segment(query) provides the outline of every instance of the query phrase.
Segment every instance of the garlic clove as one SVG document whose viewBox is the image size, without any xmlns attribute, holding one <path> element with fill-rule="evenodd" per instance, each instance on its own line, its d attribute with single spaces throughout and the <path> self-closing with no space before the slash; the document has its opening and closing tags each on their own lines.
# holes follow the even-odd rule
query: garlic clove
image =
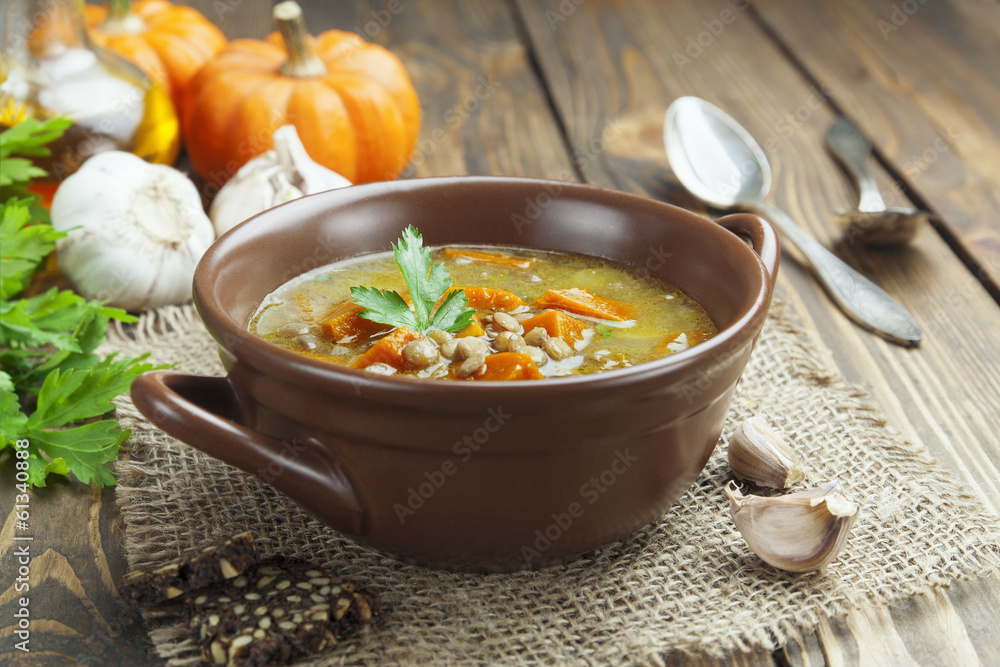
<svg viewBox="0 0 1000 667">
<path fill-rule="evenodd" d="M 762 486 L 783 490 L 805 478 L 798 466 L 798 458 L 782 438 L 771 429 L 763 417 L 758 415 L 742 422 L 733 433 L 728 446 L 728 457 L 730 466 L 736 478 Z"/>
<path fill-rule="evenodd" d="M 762 560 L 779 569 L 796 572 L 820 569 L 835 559 L 845 545 L 849 532 L 859 516 L 859 505 L 843 496 L 840 482 L 833 481 L 812 489 L 782 496 L 770 497 L 743 494 L 733 481 L 723 489 L 730 501 L 730 510 L 735 525 L 750 547 Z"/>
<path fill-rule="evenodd" d="M 298 188 L 290 183 L 284 172 L 278 171 L 271 176 L 271 183 L 273 187 L 274 195 L 271 206 L 275 206 L 301 197 L 304 193 Z"/>
<path fill-rule="evenodd" d="M 237 173 L 217 194 L 210 208 L 209 214 L 218 236 L 256 214 L 279 204 L 310 194 L 352 185 L 347 179 L 312 160 L 298 136 L 294 126 L 286 124 L 273 133 L 274 148 L 250 160 Z"/>
<path fill-rule="evenodd" d="M 274 161 L 274 151 L 269 151 L 247 163 L 217 194 L 210 207 L 209 214 L 218 237 L 233 227 L 256 214 L 273 206 L 275 197 L 274 187 L 271 182 L 271 174 L 279 170 Z"/>
<path fill-rule="evenodd" d="M 309 155 L 301 141 L 294 126 L 288 125 L 279 128 L 273 133 L 274 150 L 288 180 L 305 194 L 313 194 L 324 191 L 349 186 L 351 182 L 339 174 L 315 162 Z"/>
</svg>

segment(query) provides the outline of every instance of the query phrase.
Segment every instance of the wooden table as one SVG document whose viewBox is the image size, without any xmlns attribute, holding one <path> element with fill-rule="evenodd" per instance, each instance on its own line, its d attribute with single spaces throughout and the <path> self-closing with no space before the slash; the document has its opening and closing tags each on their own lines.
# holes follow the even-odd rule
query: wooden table
<svg viewBox="0 0 1000 667">
<path fill-rule="evenodd" d="M 1000 8 L 994 0 L 759 1 L 569 0 L 397 0 L 345 3 L 302 1 L 312 32 L 335 27 L 354 30 L 392 49 L 405 61 L 421 97 L 424 112 L 421 140 L 408 176 L 498 174 L 576 180 L 626 190 L 704 211 L 682 189 L 664 157 L 661 129 L 665 108 L 680 95 L 698 95 L 726 109 L 766 147 L 775 175 L 772 200 L 855 267 L 883 286 L 918 318 L 926 334 L 919 349 L 906 349 L 883 341 L 854 325 L 835 307 L 791 252 L 786 252 L 777 293 L 795 304 L 848 380 L 867 389 L 895 427 L 926 447 L 994 512 L 1000 513 L 1000 68 Z M 157 664 L 144 634 L 115 593 L 115 583 L 124 570 L 121 523 L 113 489 L 99 491 L 60 481 L 31 495 L 36 557 L 32 564 L 32 653 L 15 655 L 12 648 L 13 576 L 5 575 L 0 600 L 0 663 L 123 665 Z M 933 595 L 823 623 L 805 642 L 722 662 L 745 665 L 903 664 L 1000 665 L 1000 576 L 956 584 Z M 910 247 L 878 251 L 842 242 L 831 211 L 856 204 L 856 192 L 823 148 L 823 132 L 837 113 L 851 117 L 877 145 L 877 180 L 891 204 L 926 207 L 938 220 Z M 270 4 L 261 0 L 192 0 L 231 37 L 261 37 L 270 30 Z M 4 573 L 12 559 L 13 514 L 7 514 L 0 541 Z M 669 664 L 712 664 L 718 661 L 675 656 Z M 13 490 L 3 484 L 4 507 L 13 507 Z"/>
</svg>

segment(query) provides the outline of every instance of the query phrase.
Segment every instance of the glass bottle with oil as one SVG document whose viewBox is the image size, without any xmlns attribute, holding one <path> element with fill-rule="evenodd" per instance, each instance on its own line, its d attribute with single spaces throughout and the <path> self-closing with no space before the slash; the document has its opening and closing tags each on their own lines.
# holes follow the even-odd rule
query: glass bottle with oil
<svg viewBox="0 0 1000 667">
<path fill-rule="evenodd" d="M 83 0 L 4 0 L 0 25 L 0 131 L 30 116 L 42 120 L 56 116 L 68 116 L 74 123 L 52 147 L 52 156 L 35 159 L 37 165 L 50 175 L 33 187 L 47 206 L 58 184 L 77 169 L 89 156 L 108 150 L 129 151 L 153 163 L 172 164 L 177 156 L 180 140 L 178 117 L 166 91 L 123 57 L 92 44 L 85 30 Z"/>
</svg>

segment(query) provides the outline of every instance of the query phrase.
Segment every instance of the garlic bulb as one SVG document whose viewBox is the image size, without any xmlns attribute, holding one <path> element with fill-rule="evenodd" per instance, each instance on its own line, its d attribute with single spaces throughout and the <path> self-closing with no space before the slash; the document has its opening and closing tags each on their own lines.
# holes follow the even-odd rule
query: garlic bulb
<svg viewBox="0 0 1000 667">
<path fill-rule="evenodd" d="M 733 433 L 728 448 L 728 460 L 734 475 L 739 479 L 752 482 L 758 485 L 779 489 L 783 489 L 802 480 L 805 476 L 798 467 L 798 460 L 795 454 L 785 442 L 771 429 L 762 416 L 756 416 L 742 422 Z"/>
<path fill-rule="evenodd" d="M 215 237 L 211 222 L 203 211 L 200 196 L 194 184 L 182 173 L 168 166 L 151 164 L 130 153 L 109 150 L 90 158 L 60 185 L 52 201 L 51 214 L 53 227 L 68 234 L 57 242 L 59 267 L 83 296 L 132 311 L 179 303 L 191 298 L 191 284 L 196 264 Z"/>
<path fill-rule="evenodd" d="M 302 196 L 351 185 L 349 180 L 317 163 L 310 158 L 293 125 L 286 125 L 275 131 L 273 137 L 274 148 L 247 162 L 237 173 L 218 193 L 210 208 L 210 217 L 219 236 L 238 224 L 262 211 Z"/>
<path fill-rule="evenodd" d="M 840 483 L 833 481 L 813 489 L 777 497 L 765 497 L 743 494 L 732 481 L 724 490 L 730 501 L 730 509 L 734 523 L 750 547 L 761 559 L 779 569 L 796 572 L 818 569 L 835 559 L 844 546 L 849 532 L 858 517 L 859 505 L 844 497 Z"/>
</svg>

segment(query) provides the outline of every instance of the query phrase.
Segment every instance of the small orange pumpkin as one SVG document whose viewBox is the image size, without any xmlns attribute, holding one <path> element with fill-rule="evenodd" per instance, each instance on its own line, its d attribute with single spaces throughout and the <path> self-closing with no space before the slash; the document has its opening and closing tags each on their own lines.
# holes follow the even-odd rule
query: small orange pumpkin
<svg viewBox="0 0 1000 667">
<path fill-rule="evenodd" d="M 244 39 L 235 40 L 192 79 L 183 107 L 182 126 L 192 167 L 209 183 L 220 187 L 247 161 L 271 148 L 273 131 L 284 125 L 292 123 L 312 159 L 356 183 L 396 178 L 406 166 L 415 147 L 420 124 L 420 108 L 417 94 L 402 62 L 385 48 L 367 42 L 353 32 L 330 30 L 312 38 L 307 33 L 299 5 L 289 0 L 273 7 L 274 18 L 280 32 L 271 34 L 265 41 Z"/>
<path fill-rule="evenodd" d="M 201 66 L 224 48 L 227 40 L 221 31 L 196 10 L 190 7 L 175 5 L 165 0 L 139 0 L 133 3 L 128 0 L 109 0 L 109 7 L 89 5 L 85 8 L 87 25 L 92 40 L 97 44 L 120 53 L 148 74 L 168 92 L 175 106 L 180 111 L 184 91 L 190 80 Z"/>
</svg>

